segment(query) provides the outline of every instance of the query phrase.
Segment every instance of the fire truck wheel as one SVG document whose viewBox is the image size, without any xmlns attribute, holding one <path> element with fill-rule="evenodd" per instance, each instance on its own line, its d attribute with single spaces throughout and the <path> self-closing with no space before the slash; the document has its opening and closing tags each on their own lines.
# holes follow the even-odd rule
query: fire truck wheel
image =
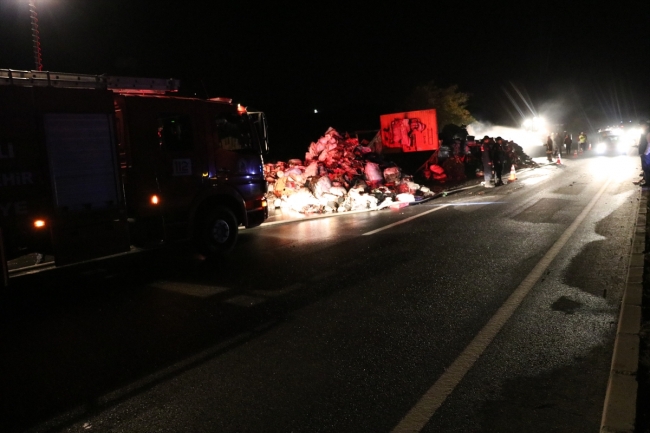
<svg viewBox="0 0 650 433">
<path fill-rule="evenodd" d="M 237 220 L 232 211 L 224 207 L 215 207 L 204 214 L 199 226 L 197 233 L 197 245 L 201 253 L 207 256 L 213 256 L 228 253 L 233 249 L 237 239 L 238 231 L 238 227 Z"/>
</svg>

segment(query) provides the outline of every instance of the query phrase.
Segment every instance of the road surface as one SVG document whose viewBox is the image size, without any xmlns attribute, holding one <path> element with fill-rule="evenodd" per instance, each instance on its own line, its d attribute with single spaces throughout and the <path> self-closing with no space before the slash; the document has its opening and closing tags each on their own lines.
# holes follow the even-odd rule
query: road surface
<svg viewBox="0 0 650 433">
<path fill-rule="evenodd" d="M 480 187 L 396 211 L 388 210 L 268 226 L 242 231 L 235 254 L 218 261 L 207 261 L 182 247 L 128 256 L 16 278 L 12 292 L 3 296 L 0 311 L 2 355 L 0 362 L 0 432 L 480 432 L 598 432 L 610 365 L 619 303 L 624 285 L 640 189 L 631 183 L 639 176 L 638 157 L 583 157 L 519 173 L 517 182 L 490 190 Z"/>
</svg>

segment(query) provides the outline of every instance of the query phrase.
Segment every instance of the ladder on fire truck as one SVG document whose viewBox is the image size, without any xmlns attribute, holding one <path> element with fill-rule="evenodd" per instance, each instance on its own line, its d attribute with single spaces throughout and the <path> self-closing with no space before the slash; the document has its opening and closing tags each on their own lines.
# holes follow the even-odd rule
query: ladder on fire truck
<svg viewBox="0 0 650 433">
<path fill-rule="evenodd" d="M 180 85 L 179 79 L 172 79 L 141 78 L 100 75 L 92 75 L 38 71 L 26 71 L 6 69 L 0 69 L 0 85 L 7 85 L 31 87 L 46 87 L 111 90 L 120 93 L 153 94 L 164 94 L 170 92 L 178 92 Z"/>
</svg>

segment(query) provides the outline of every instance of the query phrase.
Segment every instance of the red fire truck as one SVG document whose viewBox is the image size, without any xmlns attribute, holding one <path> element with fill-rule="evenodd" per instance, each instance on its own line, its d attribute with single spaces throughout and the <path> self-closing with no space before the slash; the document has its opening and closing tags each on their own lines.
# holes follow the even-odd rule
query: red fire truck
<svg viewBox="0 0 650 433">
<path fill-rule="evenodd" d="M 238 226 L 253 227 L 261 224 L 268 215 L 262 155 L 268 148 L 264 113 L 250 113 L 227 98 L 202 99 L 181 97 L 176 94 L 180 85 L 177 80 L 128 78 L 0 69 L 0 259 L 4 284 L 8 284 L 8 261 L 31 254 L 54 256 L 54 265 L 61 266 L 129 251 L 134 246 L 144 247 L 190 238 L 204 255 L 228 253 L 236 243 Z"/>
</svg>

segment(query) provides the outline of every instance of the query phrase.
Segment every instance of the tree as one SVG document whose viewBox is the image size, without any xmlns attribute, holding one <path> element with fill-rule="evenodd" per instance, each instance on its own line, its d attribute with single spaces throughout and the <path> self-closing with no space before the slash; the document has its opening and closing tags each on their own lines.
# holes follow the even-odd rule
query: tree
<svg viewBox="0 0 650 433">
<path fill-rule="evenodd" d="M 436 108 L 439 130 L 442 131 L 446 125 L 467 125 L 475 121 L 466 107 L 470 96 L 470 94 L 458 91 L 458 85 L 452 85 L 445 88 L 441 88 L 436 85 L 433 80 L 415 88 L 406 100 L 403 107 L 404 111 L 410 111 Z"/>
</svg>

